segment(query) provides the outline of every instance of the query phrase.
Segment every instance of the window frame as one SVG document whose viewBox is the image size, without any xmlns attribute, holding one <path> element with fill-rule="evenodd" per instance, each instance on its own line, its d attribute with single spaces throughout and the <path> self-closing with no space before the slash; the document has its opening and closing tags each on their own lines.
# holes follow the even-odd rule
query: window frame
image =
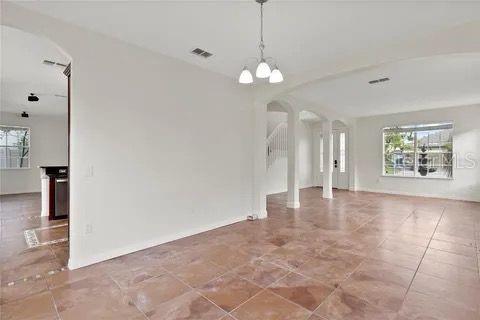
<svg viewBox="0 0 480 320">
<path fill-rule="evenodd" d="M 339 155 L 338 159 L 339 165 L 339 173 L 346 173 L 347 167 L 347 135 L 346 131 L 340 131 L 339 134 Z M 342 148 L 342 143 L 343 145 L 343 151 Z"/>
<path fill-rule="evenodd" d="M 32 132 L 30 127 L 24 126 L 12 125 L 8 125 L 0 124 L 0 128 L 10 128 L 27 129 L 28 131 L 29 138 L 28 143 L 28 150 L 29 152 L 27 157 L 28 159 L 28 166 L 24 167 L 0 167 L 0 170 L 28 170 L 32 169 L 31 164 L 31 139 L 32 135 L 31 134 Z M 8 144 L 4 147 L 8 148 Z M 0 146 L 1 149 L 5 146 Z"/>
<path fill-rule="evenodd" d="M 381 168 L 380 177 L 395 178 L 418 179 L 446 180 L 454 180 L 454 176 L 455 168 L 454 164 L 455 162 L 454 144 L 455 128 L 454 121 L 448 120 L 443 120 L 441 121 L 426 122 L 414 123 L 406 123 L 393 125 L 389 125 L 382 127 L 380 131 L 381 141 L 382 164 Z M 452 152 L 451 176 L 449 177 L 422 176 L 417 174 L 416 173 L 418 169 L 417 156 L 418 155 L 417 148 L 417 139 L 415 134 L 413 155 L 414 161 L 414 176 L 397 175 L 385 174 L 385 130 L 390 128 L 399 127 L 404 127 L 406 126 L 417 127 L 433 125 L 438 124 L 451 125 L 452 135 Z"/>
<path fill-rule="evenodd" d="M 320 138 L 319 139 L 320 143 L 319 152 L 319 164 L 320 168 L 319 172 L 322 174 L 323 174 L 324 168 L 324 158 L 323 160 L 324 155 L 323 148 L 324 148 L 323 143 L 323 134 L 320 134 Z"/>
</svg>

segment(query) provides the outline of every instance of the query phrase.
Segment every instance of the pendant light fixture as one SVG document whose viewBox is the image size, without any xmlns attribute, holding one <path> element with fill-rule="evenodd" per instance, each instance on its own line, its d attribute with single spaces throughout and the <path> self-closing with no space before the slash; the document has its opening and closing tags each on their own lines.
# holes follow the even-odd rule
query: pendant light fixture
<svg viewBox="0 0 480 320">
<path fill-rule="evenodd" d="M 246 66 L 245 66 L 242 71 L 239 78 L 239 83 L 244 84 L 248 84 L 253 82 L 253 78 L 251 73 Z"/>
<path fill-rule="evenodd" d="M 283 76 L 279 69 L 275 63 L 273 71 L 267 61 L 268 60 L 274 60 L 269 57 L 264 57 L 264 52 L 265 46 L 263 36 L 263 4 L 269 0 L 254 0 L 260 4 L 260 18 L 261 22 L 260 27 L 260 42 L 259 46 L 260 52 L 260 59 L 255 59 L 256 63 L 258 63 L 257 68 L 256 66 L 255 76 L 260 79 L 264 79 L 269 78 L 269 83 L 278 83 L 283 81 Z M 249 84 L 253 82 L 253 77 L 247 65 L 245 65 L 239 77 L 239 83 L 244 84 Z"/>
</svg>

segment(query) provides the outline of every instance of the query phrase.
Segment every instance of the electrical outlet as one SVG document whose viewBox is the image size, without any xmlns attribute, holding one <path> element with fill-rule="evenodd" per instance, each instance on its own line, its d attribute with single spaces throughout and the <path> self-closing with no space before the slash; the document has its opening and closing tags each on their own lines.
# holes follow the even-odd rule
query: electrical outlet
<svg viewBox="0 0 480 320">
<path fill-rule="evenodd" d="M 93 225 L 91 224 L 86 224 L 85 230 L 85 234 L 92 234 L 93 232 Z"/>
</svg>

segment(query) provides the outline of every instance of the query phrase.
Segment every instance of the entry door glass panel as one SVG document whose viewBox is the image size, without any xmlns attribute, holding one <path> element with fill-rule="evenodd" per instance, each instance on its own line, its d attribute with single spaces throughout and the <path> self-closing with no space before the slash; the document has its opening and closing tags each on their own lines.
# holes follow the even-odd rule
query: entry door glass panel
<svg viewBox="0 0 480 320">
<path fill-rule="evenodd" d="M 333 134 L 333 164 L 332 187 L 340 189 L 348 189 L 348 179 L 347 146 L 347 136 L 345 131 L 337 130 Z"/>
</svg>

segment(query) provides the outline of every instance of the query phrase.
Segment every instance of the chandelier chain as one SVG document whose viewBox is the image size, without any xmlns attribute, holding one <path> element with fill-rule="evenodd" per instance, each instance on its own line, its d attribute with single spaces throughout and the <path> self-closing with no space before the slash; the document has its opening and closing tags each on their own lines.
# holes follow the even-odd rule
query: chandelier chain
<svg viewBox="0 0 480 320">
<path fill-rule="evenodd" d="M 265 49 L 263 34 L 263 3 L 261 3 L 260 6 L 260 16 L 261 20 L 260 29 L 260 45 L 259 45 L 261 56 L 262 61 L 264 57 L 264 47 Z"/>
</svg>

